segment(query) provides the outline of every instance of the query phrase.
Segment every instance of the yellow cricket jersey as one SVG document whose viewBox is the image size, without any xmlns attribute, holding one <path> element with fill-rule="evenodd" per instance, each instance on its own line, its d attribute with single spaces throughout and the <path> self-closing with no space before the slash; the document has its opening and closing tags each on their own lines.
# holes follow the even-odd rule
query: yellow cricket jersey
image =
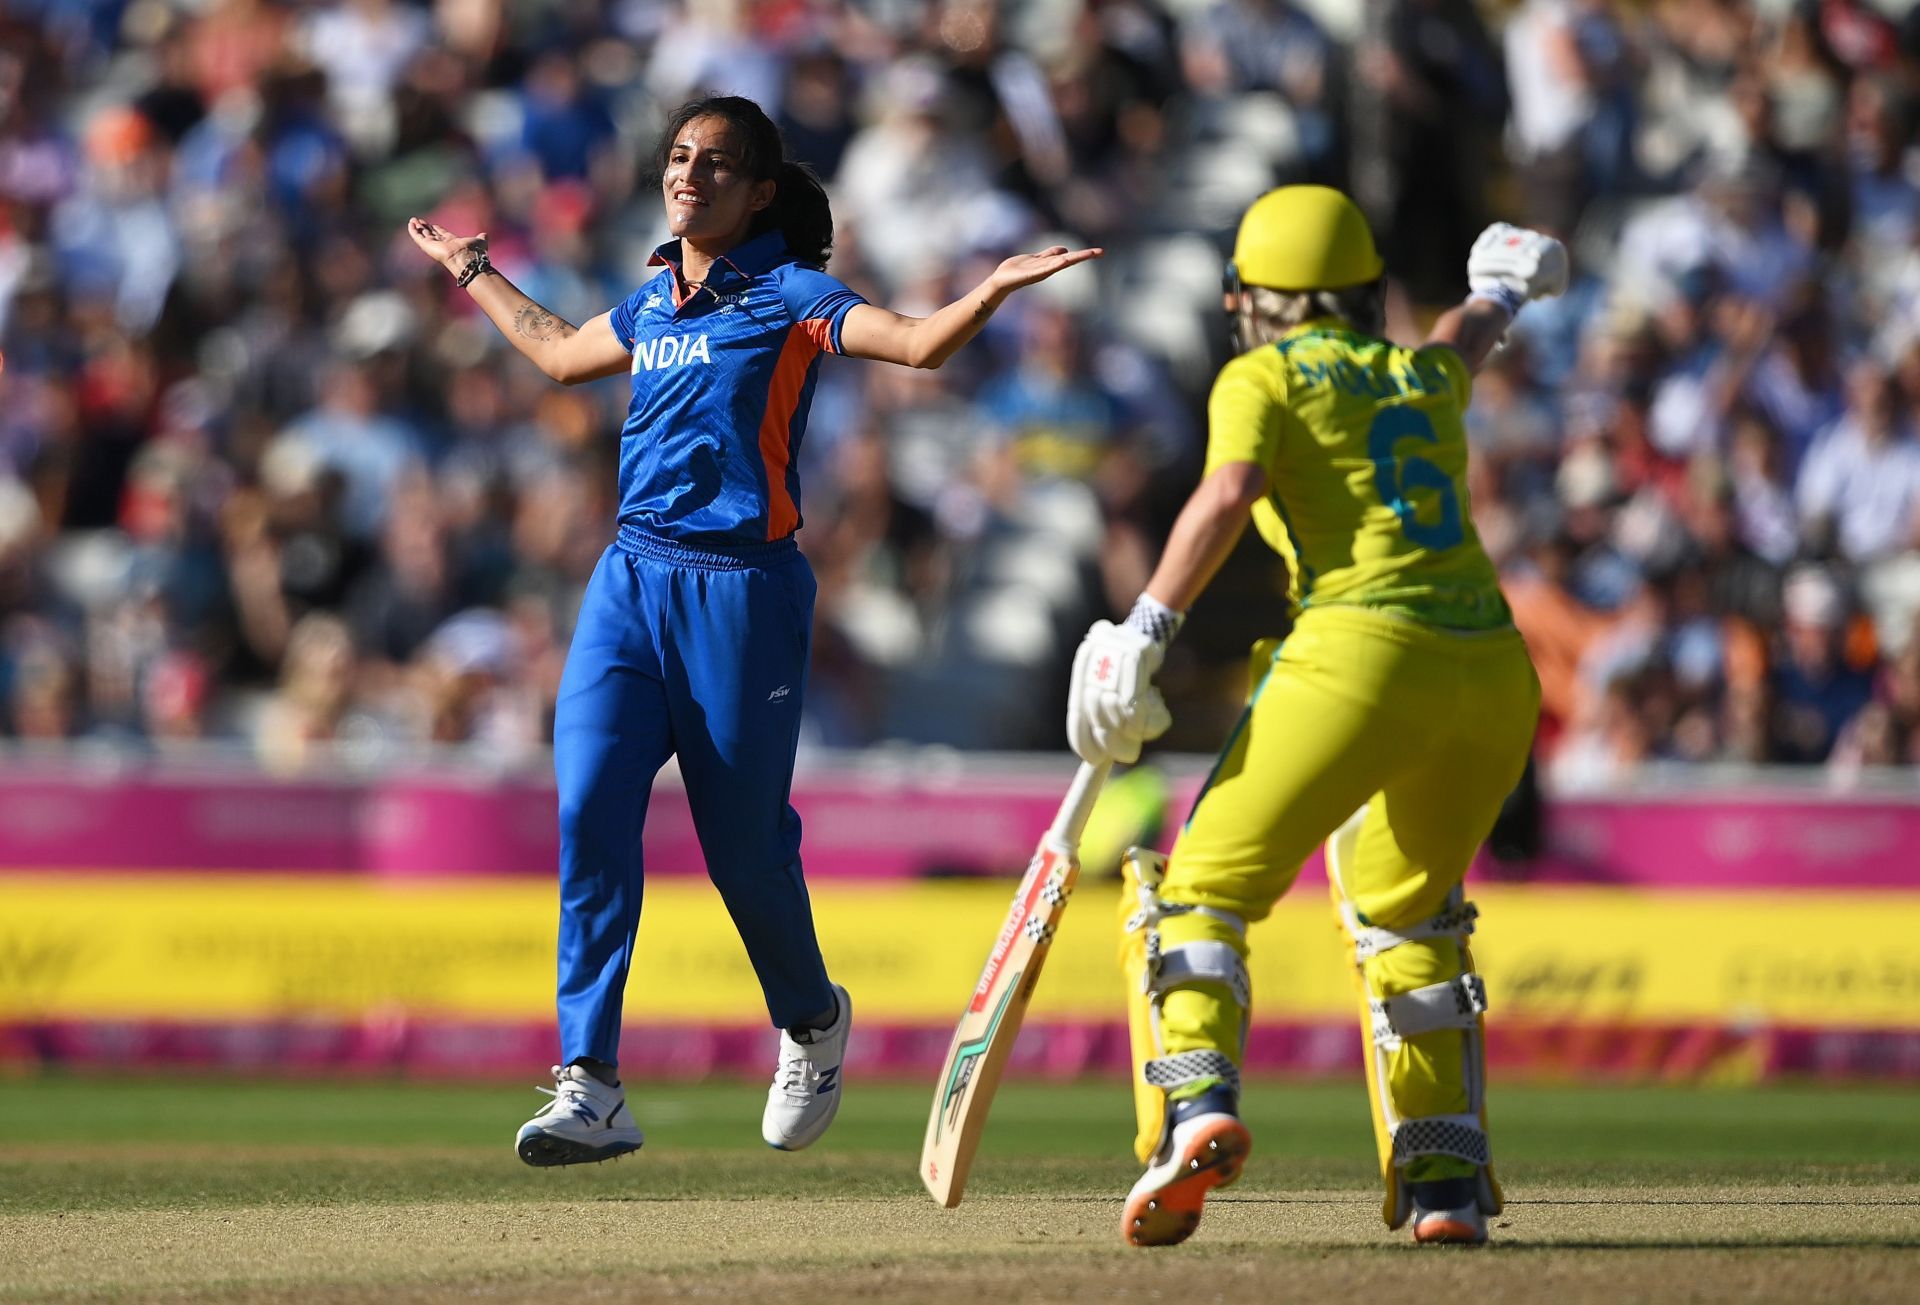
<svg viewBox="0 0 1920 1305">
<path fill-rule="evenodd" d="M 1256 462 L 1269 474 L 1269 495 L 1252 509 L 1260 535 L 1289 562 L 1293 611 L 1339 604 L 1384 609 L 1444 628 L 1476 630 L 1507 626 L 1512 618 L 1468 513 L 1467 444 L 1462 415 L 1471 395 L 1471 373 L 1451 348 L 1409 349 L 1348 328 L 1336 319 L 1315 319 L 1229 362 L 1218 375 L 1209 400 L 1207 471 L 1231 462 Z"/>
</svg>

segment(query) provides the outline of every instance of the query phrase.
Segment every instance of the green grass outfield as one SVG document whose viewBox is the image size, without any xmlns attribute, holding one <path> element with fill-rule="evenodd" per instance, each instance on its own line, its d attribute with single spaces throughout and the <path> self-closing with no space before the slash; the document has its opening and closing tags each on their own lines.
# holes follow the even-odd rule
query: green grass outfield
<svg viewBox="0 0 1920 1305">
<path fill-rule="evenodd" d="M 513 1159 L 512 1132 L 545 1098 L 516 1086 L 45 1077 L 0 1081 L 0 1298 L 400 1300 L 440 1294 L 551 1300 L 556 1290 L 590 1299 L 741 1298 L 790 1288 L 866 1300 L 1272 1299 L 1264 1284 L 1291 1284 L 1287 1299 L 1456 1286 L 1487 1299 L 1920 1299 L 1920 1092 L 1880 1089 L 1495 1088 L 1495 1141 L 1511 1200 L 1490 1252 L 1417 1252 L 1379 1223 L 1366 1104 L 1359 1085 L 1257 1083 L 1246 1100 L 1257 1149 L 1243 1182 L 1216 1198 L 1196 1239 L 1175 1251 L 1131 1252 L 1117 1243 L 1119 1200 L 1132 1180 L 1130 1103 L 1122 1084 L 1010 1085 L 1003 1091 L 964 1206 L 946 1213 L 924 1196 L 914 1171 L 929 1098 L 926 1086 L 854 1083 L 830 1137 L 802 1156 L 770 1152 L 757 1138 L 762 1089 L 736 1084 L 635 1087 L 646 1151 L 616 1164 L 535 1171 Z"/>
</svg>

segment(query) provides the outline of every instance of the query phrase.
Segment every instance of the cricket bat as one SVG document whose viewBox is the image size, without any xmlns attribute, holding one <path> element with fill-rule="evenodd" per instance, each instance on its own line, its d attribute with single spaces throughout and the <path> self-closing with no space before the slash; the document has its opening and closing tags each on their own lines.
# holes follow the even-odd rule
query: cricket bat
<svg viewBox="0 0 1920 1305">
<path fill-rule="evenodd" d="M 1018 1035 L 1060 919 L 1079 874 L 1077 846 L 1111 765 L 1082 763 L 1053 821 L 1034 853 L 968 1004 L 959 1021 L 937 1085 L 920 1162 L 921 1177 L 933 1198 L 947 1209 L 959 1204 L 1005 1063 Z"/>
</svg>

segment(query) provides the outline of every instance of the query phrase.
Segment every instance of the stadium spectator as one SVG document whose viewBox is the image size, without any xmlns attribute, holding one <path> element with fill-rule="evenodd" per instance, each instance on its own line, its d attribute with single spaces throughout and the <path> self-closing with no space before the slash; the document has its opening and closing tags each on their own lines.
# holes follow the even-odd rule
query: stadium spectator
<svg viewBox="0 0 1920 1305">
<path fill-rule="evenodd" d="M 289 634 L 278 692 L 266 702 L 257 720 L 255 747 L 261 762 L 271 770 L 294 773 L 310 762 L 318 745 L 338 739 L 355 703 L 357 670 L 351 634 L 343 621 L 321 612 L 302 617 Z"/>
<path fill-rule="evenodd" d="M 1366 96 L 1378 106 L 1377 131 L 1361 138 L 1361 147 L 1377 150 L 1390 182 L 1380 200 L 1385 209 L 1382 254 L 1421 303 L 1448 302 L 1465 289 L 1459 250 L 1467 247 L 1486 222 L 1486 195 L 1493 148 L 1509 111 L 1506 75 L 1498 49 L 1470 0 L 1386 0 L 1377 26 L 1359 50 L 1358 73 Z"/>
<path fill-rule="evenodd" d="M 1801 469 L 1796 490 L 1803 539 L 1814 553 L 1835 553 L 1850 562 L 1866 563 L 1920 546 L 1920 447 L 1890 374 L 1875 361 L 1861 361 L 1850 375 L 1848 411 L 1816 439 Z"/>
<path fill-rule="evenodd" d="M 567 53 L 556 51 L 542 55 L 527 73 L 521 98 L 522 127 L 520 145 L 538 161 L 543 178 L 583 180 L 590 175 L 601 152 L 613 143 L 617 131 L 611 115 L 582 79 L 573 59 Z"/>
<path fill-rule="evenodd" d="M 950 90 L 939 64 L 927 55 L 902 58 L 881 73 L 878 118 L 852 137 L 835 178 L 836 218 L 846 223 L 862 260 L 891 288 L 911 285 L 992 240 L 1017 235 L 1026 221 L 1016 201 L 993 186 L 991 158 L 983 140 L 962 135 L 947 121 L 954 112 Z"/>
<path fill-rule="evenodd" d="M 1012 365 L 987 379 L 979 395 L 979 410 L 1007 442 L 1022 477 L 1089 480 L 1114 442 L 1125 436 L 1122 405 L 1091 372 L 1082 329 L 1069 312 L 1045 301 L 1028 307 L 1022 318 L 1020 345 Z"/>
<path fill-rule="evenodd" d="M 1775 704 L 1773 753 L 1778 759 L 1811 764 L 1826 760 L 1842 728 L 1866 706 L 1872 693 L 1872 676 L 1847 662 L 1845 640 L 1849 614 L 1846 597 L 1833 575 L 1817 567 L 1802 567 L 1788 577 L 1783 594 L 1782 650 L 1773 675 L 1772 691 Z"/>
<path fill-rule="evenodd" d="M 1306 179 L 1329 180 L 1340 171 L 1335 155 L 1339 140 L 1336 85 L 1333 80 L 1336 49 L 1321 27 L 1304 9 L 1288 0 L 1223 0 L 1199 12 L 1186 29 L 1181 55 L 1187 82 L 1194 92 L 1217 102 L 1252 93 L 1276 93 L 1292 111 Z"/>
<path fill-rule="evenodd" d="M 378 534 L 387 519 L 394 486 L 403 471 L 419 460 L 419 433 L 403 420 L 383 410 L 370 370 L 359 362 L 336 363 L 323 381 L 318 405 L 295 420 L 279 438 L 311 457 L 321 469 L 338 474 L 343 482 L 342 523 L 356 539 L 367 540 Z"/>
</svg>

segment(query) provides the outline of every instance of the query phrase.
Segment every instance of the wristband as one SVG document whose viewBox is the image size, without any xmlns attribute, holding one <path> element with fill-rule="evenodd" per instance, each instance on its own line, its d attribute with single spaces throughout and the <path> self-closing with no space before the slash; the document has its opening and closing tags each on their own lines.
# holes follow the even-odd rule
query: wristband
<svg viewBox="0 0 1920 1305">
<path fill-rule="evenodd" d="M 1124 623 L 1125 627 L 1143 634 L 1154 643 L 1163 647 L 1171 642 L 1184 623 L 1185 616 L 1143 592 L 1137 599 Z"/>
<path fill-rule="evenodd" d="M 1511 319 L 1515 317 L 1527 301 L 1525 293 L 1498 282 L 1492 282 L 1472 288 L 1467 301 L 1493 303 L 1503 308 Z"/>
<path fill-rule="evenodd" d="M 456 285 L 461 288 L 465 288 L 480 275 L 491 273 L 493 270 L 486 249 L 479 249 L 456 277 Z"/>
</svg>

